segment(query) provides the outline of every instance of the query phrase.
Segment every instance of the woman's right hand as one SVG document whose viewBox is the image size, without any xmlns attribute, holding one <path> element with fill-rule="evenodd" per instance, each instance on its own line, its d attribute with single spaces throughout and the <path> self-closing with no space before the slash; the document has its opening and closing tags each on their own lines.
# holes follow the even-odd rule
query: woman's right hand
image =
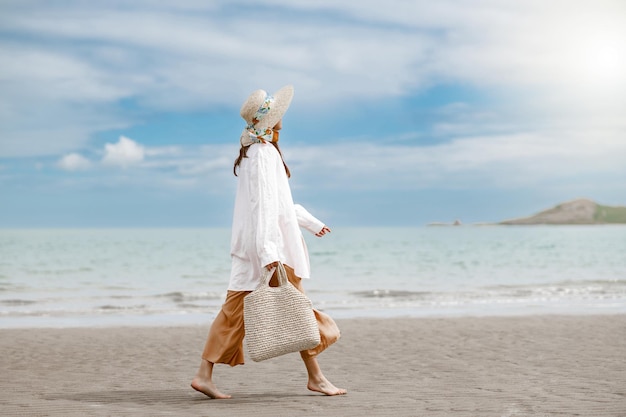
<svg viewBox="0 0 626 417">
<path fill-rule="evenodd" d="M 274 261 L 276 262 L 273 262 L 265 266 L 265 267 L 269 272 L 272 268 L 276 268 L 278 265 L 278 261 Z"/>
</svg>

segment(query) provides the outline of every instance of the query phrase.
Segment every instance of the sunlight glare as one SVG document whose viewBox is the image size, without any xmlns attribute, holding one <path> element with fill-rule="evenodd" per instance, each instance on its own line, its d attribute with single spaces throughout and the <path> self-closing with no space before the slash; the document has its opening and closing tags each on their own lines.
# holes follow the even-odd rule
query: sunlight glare
<svg viewBox="0 0 626 417">
<path fill-rule="evenodd" d="M 612 37 L 597 37 L 582 45 L 581 56 L 582 62 L 579 62 L 581 73 L 581 81 L 586 83 L 590 88 L 606 90 L 626 85 L 626 41 Z"/>
</svg>

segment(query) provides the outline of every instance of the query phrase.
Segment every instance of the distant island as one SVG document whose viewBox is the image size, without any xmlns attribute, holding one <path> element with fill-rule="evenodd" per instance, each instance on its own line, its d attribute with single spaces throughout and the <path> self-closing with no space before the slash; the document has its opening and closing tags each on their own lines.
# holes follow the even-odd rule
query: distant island
<svg viewBox="0 0 626 417">
<path fill-rule="evenodd" d="M 609 206 L 601 205 L 589 199 L 581 198 L 575 200 L 564 202 L 552 208 L 540 212 L 532 216 L 507 220 L 495 223 L 474 223 L 473 226 L 514 225 L 590 225 L 613 224 L 626 224 L 626 207 L 622 206 Z M 430 223 L 427 226 L 462 226 L 461 220 L 456 220 L 451 223 L 438 222 Z"/>
<path fill-rule="evenodd" d="M 603 224 L 626 224 L 626 207 L 622 206 L 607 206 L 601 205 L 589 199 L 582 198 L 562 203 L 552 208 L 540 212 L 532 216 L 522 218 L 507 220 L 497 223 L 501 225 L 539 225 L 543 224 L 548 225 Z"/>
</svg>

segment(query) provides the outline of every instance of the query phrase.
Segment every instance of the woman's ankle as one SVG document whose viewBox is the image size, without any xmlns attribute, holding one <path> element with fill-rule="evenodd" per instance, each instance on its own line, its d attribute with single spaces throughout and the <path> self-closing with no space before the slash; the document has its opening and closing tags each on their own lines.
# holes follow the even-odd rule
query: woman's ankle
<svg viewBox="0 0 626 417">
<path fill-rule="evenodd" d="M 202 379 L 209 380 L 209 382 L 212 378 L 213 367 L 213 363 L 205 359 L 202 359 L 200 366 L 196 375 L 197 377 Z"/>
</svg>

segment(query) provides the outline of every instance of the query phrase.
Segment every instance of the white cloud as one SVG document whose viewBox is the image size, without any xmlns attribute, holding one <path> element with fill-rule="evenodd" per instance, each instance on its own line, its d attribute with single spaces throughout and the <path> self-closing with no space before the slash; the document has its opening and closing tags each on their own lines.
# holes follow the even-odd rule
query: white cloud
<svg viewBox="0 0 626 417">
<path fill-rule="evenodd" d="M 606 130 L 591 132 L 570 131 L 566 134 L 553 135 L 534 132 L 467 137 L 460 137 L 449 142 L 427 146 L 398 146 L 375 143 L 345 143 L 316 146 L 283 147 L 283 152 L 294 176 L 295 185 L 299 187 L 305 184 L 310 187 L 366 190 L 413 189 L 433 188 L 438 189 L 512 188 L 525 187 L 539 189 L 552 183 L 564 181 L 571 184 L 600 181 L 605 185 L 621 186 L 626 175 L 626 142 L 622 140 L 619 131 Z"/>
<path fill-rule="evenodd" d="M 37 45 L 32 45 L 25 50 L 21 44 L 12 43 L 3 43 L 0 55 L 3 63 L 0 74 L 3 78 L 18 81 L 18 85 L 8 85 L 3 87 L 13 94 L 16 90 L 30 98 L 45 100 L 69 101 L 78 100 L 90 102 L 110 102 L 130 95 L 133 91 L 124 86 L 125 82 L 113 80 L 113 75 L 104 68 L 99 68 L 73 51 L 51 50 L 41 48 Z M 47 88 L 42 91 L 36 88 L 44 84 Z"/>
<path fill-rule="evenodd" d="M 88 169 L 92 167 L 92 163 L 88 159 L 81 155 L 77 153 L 71 153 L 64 156 L 58 161 L 57 166 L 64 170 L 69 171 L 77 171 L 84 170 Z"/>
<path fill-rule="evenodd" d="M 297 84 L 302 98 L 355 99 L 403 94 L 441 80 L 482 85 L 546 85 L 567 81 L 569 87 L 581 78 L 580 67 L 587 65 L 586 52 L 576 48 L 587 38 L 592 39 L 589 51 L 596 51 L 595 46 L 625 39 L 626 33 L 618 18 L 625 9 L 614 2 L 573 2 L 565 15 L 559 5 L 547 5 L 543 2 L 505 3 L 456 1 L 426 2 L 388 1 L 382 9 L 379 2 L 289 1 L 272 1 L 275 7 L 267 8 L 245 1 L 229 3 L 230 7 L 252 8 L 274 30 L 264 34 L 263 41 L 250 48 L 247 18 L 228 13 L 220 2 L 210 4 L 211 13 L 199 13 L 197 2 L 184 2 L 183 6 L 165 11 L 164 6 L 148 7 L 141 2 L 128 9 L 99 3 L 88 6 L 80 2 L 71 2 L 63 9 L 43 3 L 28 13 L 7 10 L 3 27 L 16 33 L 43 33 L 58 40 L 60 46 L 41 50 L 35 45 L 20 45 L 17 49 L 25 49 L 8 68 L 13 77 L 30 78 L 49 87 L 38 91 L 66 95 L 81 94 L 88 100 L 117 99 L 121 97 L 136 97 L 146 104 L 167 109 L 196 108 L 210 103 L 238 105 L 239 97 L 261 84 L 279 88 L 287 79 Z M 90 43 L 89 52 L 71 45 L 76 40 Z M 256 72 L 248 71 L 249 62 L 254 62 Z M 290 19 L 284 19 L 280 11 L 290 13 Z M 33 68 L 51 68 L 41 73 Z"/>
<path fill-rule="evenodd" d="M 234 179 L 231 168 L 238 149 L 235 145 L 171 146 L 147 147 L 122 135 L 118 142 L 105 144 L 100 164 L 93 163 L 77 153 L 72 153 L 63 157 L 56 165 L 67 171 L 74 171 L 91 168 L 95 170 L 96 175 L 78 179 L 61 179 L 61 184 L 65 187 L 119 186 L 138 187 L 149 189 L 195 189 L 201 192 L 220 193 L 227 192 Z M 106 175 L 99 175 L 98 168 L 125 168 L 130 166 L 134 168 L 131 175 L 125 170 L 106 171 Z"/>
<path fill-rule="evenodd" d="M 131 139 L 124 136 L 120 136 L 119 141 L 114 144 L 109 143 L 105 144 L 105 153 L 102 159 L 102 163 L 105 165 L 120 166 L 125 167 L 143 162 L 145 153 L 144 147 Z"/>
<path fill-rule="evenodd" d="M 0 157 L 15 157 L 63 154 L 84 146 L 94 132 L 129 126 L 131 118 L 115 109 L 113 103 L 129 94 L 123 87 L 112 84 L 106 79 L 113 76 L 68 52 L 45 50 L 36 45 L 23 46 L 13 42 L 0 42 L 0 78 L 4 81 L 0 86 Z"/>
<path fill-rule="evenodd" d="M 397 142 L 388 145 L 384 139 L 375 142 L 339 140 L 333 143 L 300 145 L 284 142 L 282 149 L 293 175 L 290 183 L 295 191 L 303 188 L 305 195 L 312 190 L 335 192 L 347 191 L 372 193 L 402 190 L 408 195 L 417 190 L 457 190 L 498 189 L 503 191 L 521 189 L 540 191 L 554 189 L 565 195 L 592 195 L 597 191 L 616 198 L 623 193 L 626 175 L 626 145 L 619 130 L 601 129 L 581 131 L 571 129 L 554 133 L 528 131 L 520 133 L 460 136 L 446 142 L 419 146 Z M 105 145 L 102 165 L 124 167 L 134 164 L 134 170 L 107 170 L 105 175 L 95 175 L 59 179 L 65 188 L 126 187 L 147 190 L 168 190 L 186 193 L 211 194 L 220 198 L 231 198 L 236 182 L 232 172 L 232 164 L 238 149 L 236 145 L 176 146 L 146 147 L 122 136 L 118 143 Z M 90 167 L 85 158 L 78 154 L 69 154 L 58 163 L 61 168 L 69 170 Z"/>
<path fill-rule="evenodd" d="M 150 157 L 171 156 L 178 156 L 184 154 L 184 149 L 179 146 L 171 145 L 173 146 L 169 146 L 151 147 L 145 149 L 145 155 Z"/>
<path fill-rule="evenodd" d="M 620 167 L 626 157 L 622 144 L 626 109 L 624 45 L 626 41 L 625 3 L 616 1 L 571 1 L 564 13 L 563 4 L 536 0 L 503 2 L 464 0 L 418 1 L 388 0 L 382 8 L 379 1 L 340 2 L 333 0 L 278 0 L 261 3 L 241 0 L 227 3 L 194 1 L 154 2 L 86 2 L 69 0 L 61 8 L 49 2 L 30 2 L 15 9 L 5 5 L 0 17 L 3 33 L 18 35 L 0 43 L 0 77 L 4 80 L 0 97 L 0 156 L 60 155 L 84 148 L 96 132 L 129 126 L 135 121 L 117 103 L 129 99 L 144 113 L 203 109 L 227 105 L 236 112 L 242 98 L 256 87 L 277 88 L 289 81 L 297 85 L 298 102 L 316 118 L 317 109 L 335 103 L 354 110 L 363 99 L 371 103 L 390 97 L 409 96 L 438 83 L 470 86 L 508 97 L 507 111 L 486 107 L 476 110 L 461 102 L 444 108 L 429 132 L 434 137 L 453 137 L 453 141 L 434 146 L 388 146 L 366 143 L 308 148 L 284 148 L 297 185 L 318 178 L 324 187 L 400 188 L 535 185 L 565 177 L 571 180 L 596 173 L 614 178 L 625 172 Z M 127 176 L 119 181 L 136 181 L 151 185 L 223 188 L 237 149 L 212 149 L 212 154 L 189 146 L 151 147 L 121 136 L 118 143 L 105 145 L 102 165 L 140 167 L 139 177 Z M 272 30 L 263 33 L 263 42 L 251 41 L 249 18 L 230 11 L 235 8 L 250 10 Z M 42 37 L 52 40 L 44 46 L 36 40 Z"/>
<path fill-rule="evenodd" d="M 236 145 L 229 144 L 224 145 L 184 146 L 180 145 L 172 146 L 149 147 L 145 148 L 145 154 L 148 158 L 141 165 L 141 167 L 149 170 L 170 172 L 173 176 L 188 177 L 197 177 L 206 175 L 215 176 L 221 176 L 221 173 L 228 172 L 233 163 L 238 150 Z"/>
</svg>

